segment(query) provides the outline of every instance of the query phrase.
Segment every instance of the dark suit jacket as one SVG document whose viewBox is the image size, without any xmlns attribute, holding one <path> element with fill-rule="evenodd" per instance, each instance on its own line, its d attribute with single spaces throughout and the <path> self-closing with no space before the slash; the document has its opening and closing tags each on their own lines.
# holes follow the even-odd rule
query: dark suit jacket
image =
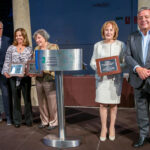
<svg viewBox="0 0 150 150">
<path fill-rule="evenodd" d="M 5 36 L 2 36 L 1 42 L 0 53 L 0 73 L 1 73 L 5 59 L 6 52 L 8 47 L 9 47 L 11 43 L 10 44 L 11 41 L 9 40 L 11 39 Z"/>
<path fill-rule="evenodd" d="M 130 74 L 129 81 L 131 85 L 135 88 L 140 88 L 142 86 L 143 82 L 143 81 L 138 75 L 138 74 L 133 71 L 134 67 L 137 65 L 142 66 L 140 67 L 150 68 L 150 42 L 148 48 L 147 56 L 145 64 L 143 62 L 142 44 L 142 36 L 140 32 L 138 31 L 137 31 L 133 33 L 129 36 L 127 43 L 127 46 L 125 57 L 126 62 L 129 67 Z"/>
</svg>

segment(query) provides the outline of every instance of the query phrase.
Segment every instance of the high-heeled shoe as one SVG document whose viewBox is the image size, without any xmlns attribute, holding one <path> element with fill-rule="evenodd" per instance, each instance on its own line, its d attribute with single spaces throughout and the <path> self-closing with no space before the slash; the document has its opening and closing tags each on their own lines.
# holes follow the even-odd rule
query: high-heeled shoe
<svg viewBox="0 0 150 150">
<path fill-rule="evenodd" d="M 109 136 L 109 140 L 112 141 L 116 140 L 115 139 L 115 136 Z"/>
<path fill-rule="evenodd" d="M 105 140 L 106 142 L 106 137 L 101 137 L 100 135 L 100 141 L 104 142 Z"/>
<path fill-rule="evenodd" d="M 106 136 L 102 136 L 100 135 L 99 139 L 101 139 L 99 140 L 103 142 L 106 141 L 107 131 L 107 129 L 105 135 Z"/>
<path fill-rule="evenodd" d="M 114 141 L 115 140 L 115 129 L 114 129 L 114 135 L 113 136 L 110 136 L 110 134 L 109 134 L 109 139 L 110 141 Z M 109 133 L 110 133 L 110 132 Z"/>
</svg>

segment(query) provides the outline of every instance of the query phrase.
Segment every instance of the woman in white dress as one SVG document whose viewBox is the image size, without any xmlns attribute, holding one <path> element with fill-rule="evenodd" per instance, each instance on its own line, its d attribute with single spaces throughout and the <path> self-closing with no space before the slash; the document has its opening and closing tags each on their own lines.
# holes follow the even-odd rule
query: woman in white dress
<svg viewBox="0 0 150 150">
<path fill-rule="evenodd" d="M 100 103 L 100 109 L 101 127 L 100 140 L 103 141 L 107 140 L 106 139 L 107 132 L 107 107 L 110 106 L 110 119 L 109 134 L 109 138 L 111 141 L 115 140 L 115 123 L 117 111 L 117 106 L 120 102 L 120 98 L 122 87 L 122 82 L 123 78 L 122 73 L 118 74 L 105 76 L 99 77 L 97 74 L 96 59 L 114 56 L 119 56 L 119 59 L 121 67 L 125 66 L 124 65 L 124 56 L 123 58 L 124 50 L 125 46 L 123 42 L 117 40 L 119 30 L 117 24 L 113 21 L 108 21 L 103 24 L 101 31 L 102 37 L 104 40 L 98 42 L 94 45 L 94 49 L 92 58 L 91 59 L 90 66 L 94 69 L 96 73 L 95 78 L 96 76 L 96 96 L 95 101 L 99 103 Z"/>
</svg>

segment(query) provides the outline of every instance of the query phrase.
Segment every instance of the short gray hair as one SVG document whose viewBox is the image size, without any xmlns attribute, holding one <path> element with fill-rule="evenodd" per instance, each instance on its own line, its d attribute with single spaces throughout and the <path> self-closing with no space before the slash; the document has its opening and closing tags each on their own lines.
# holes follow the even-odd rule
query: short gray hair
<svg viewBox="0 0 150 150">
<path fill-rule="evenodd" d="M 1 20 L 0 23 L 2 26 L 3 28 L 3 22 Z"/>
<path fill-rule="evenodd" d="M 36 31 L 35 31 L 33 35 L 33 37 L 35 40 L 38 34 L 42 36 L 47 42 L 48 40 L 50 37 L 50 36 L 46 30 L 44 29 L 40 29 Z"/>
<path fill-rule="evenodd" d="M 141 11 L 146 10 L 150 10 L 150 7 L 141 7 L 138 11 L 138 15 Z"/>
</svg>

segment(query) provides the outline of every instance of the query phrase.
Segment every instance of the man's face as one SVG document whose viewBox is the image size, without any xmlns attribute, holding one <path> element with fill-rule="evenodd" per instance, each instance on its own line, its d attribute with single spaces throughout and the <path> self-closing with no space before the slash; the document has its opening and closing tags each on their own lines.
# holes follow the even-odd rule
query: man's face
<svg viewBox="0 0 150 150">
<path fill-rule="evenodd" d="M 3 27 L 1 23 L 0 24 L 0 38 L 2 35 L 3 31 Z"/>
<path fill-rule="evenodd" d="M 150 10 L 144 10 L 142 11 L 138 14 L 137 20 L 138 24 L 138 25 L 141 31 L 146 31 L 150 30 Z"/>
</svg>

